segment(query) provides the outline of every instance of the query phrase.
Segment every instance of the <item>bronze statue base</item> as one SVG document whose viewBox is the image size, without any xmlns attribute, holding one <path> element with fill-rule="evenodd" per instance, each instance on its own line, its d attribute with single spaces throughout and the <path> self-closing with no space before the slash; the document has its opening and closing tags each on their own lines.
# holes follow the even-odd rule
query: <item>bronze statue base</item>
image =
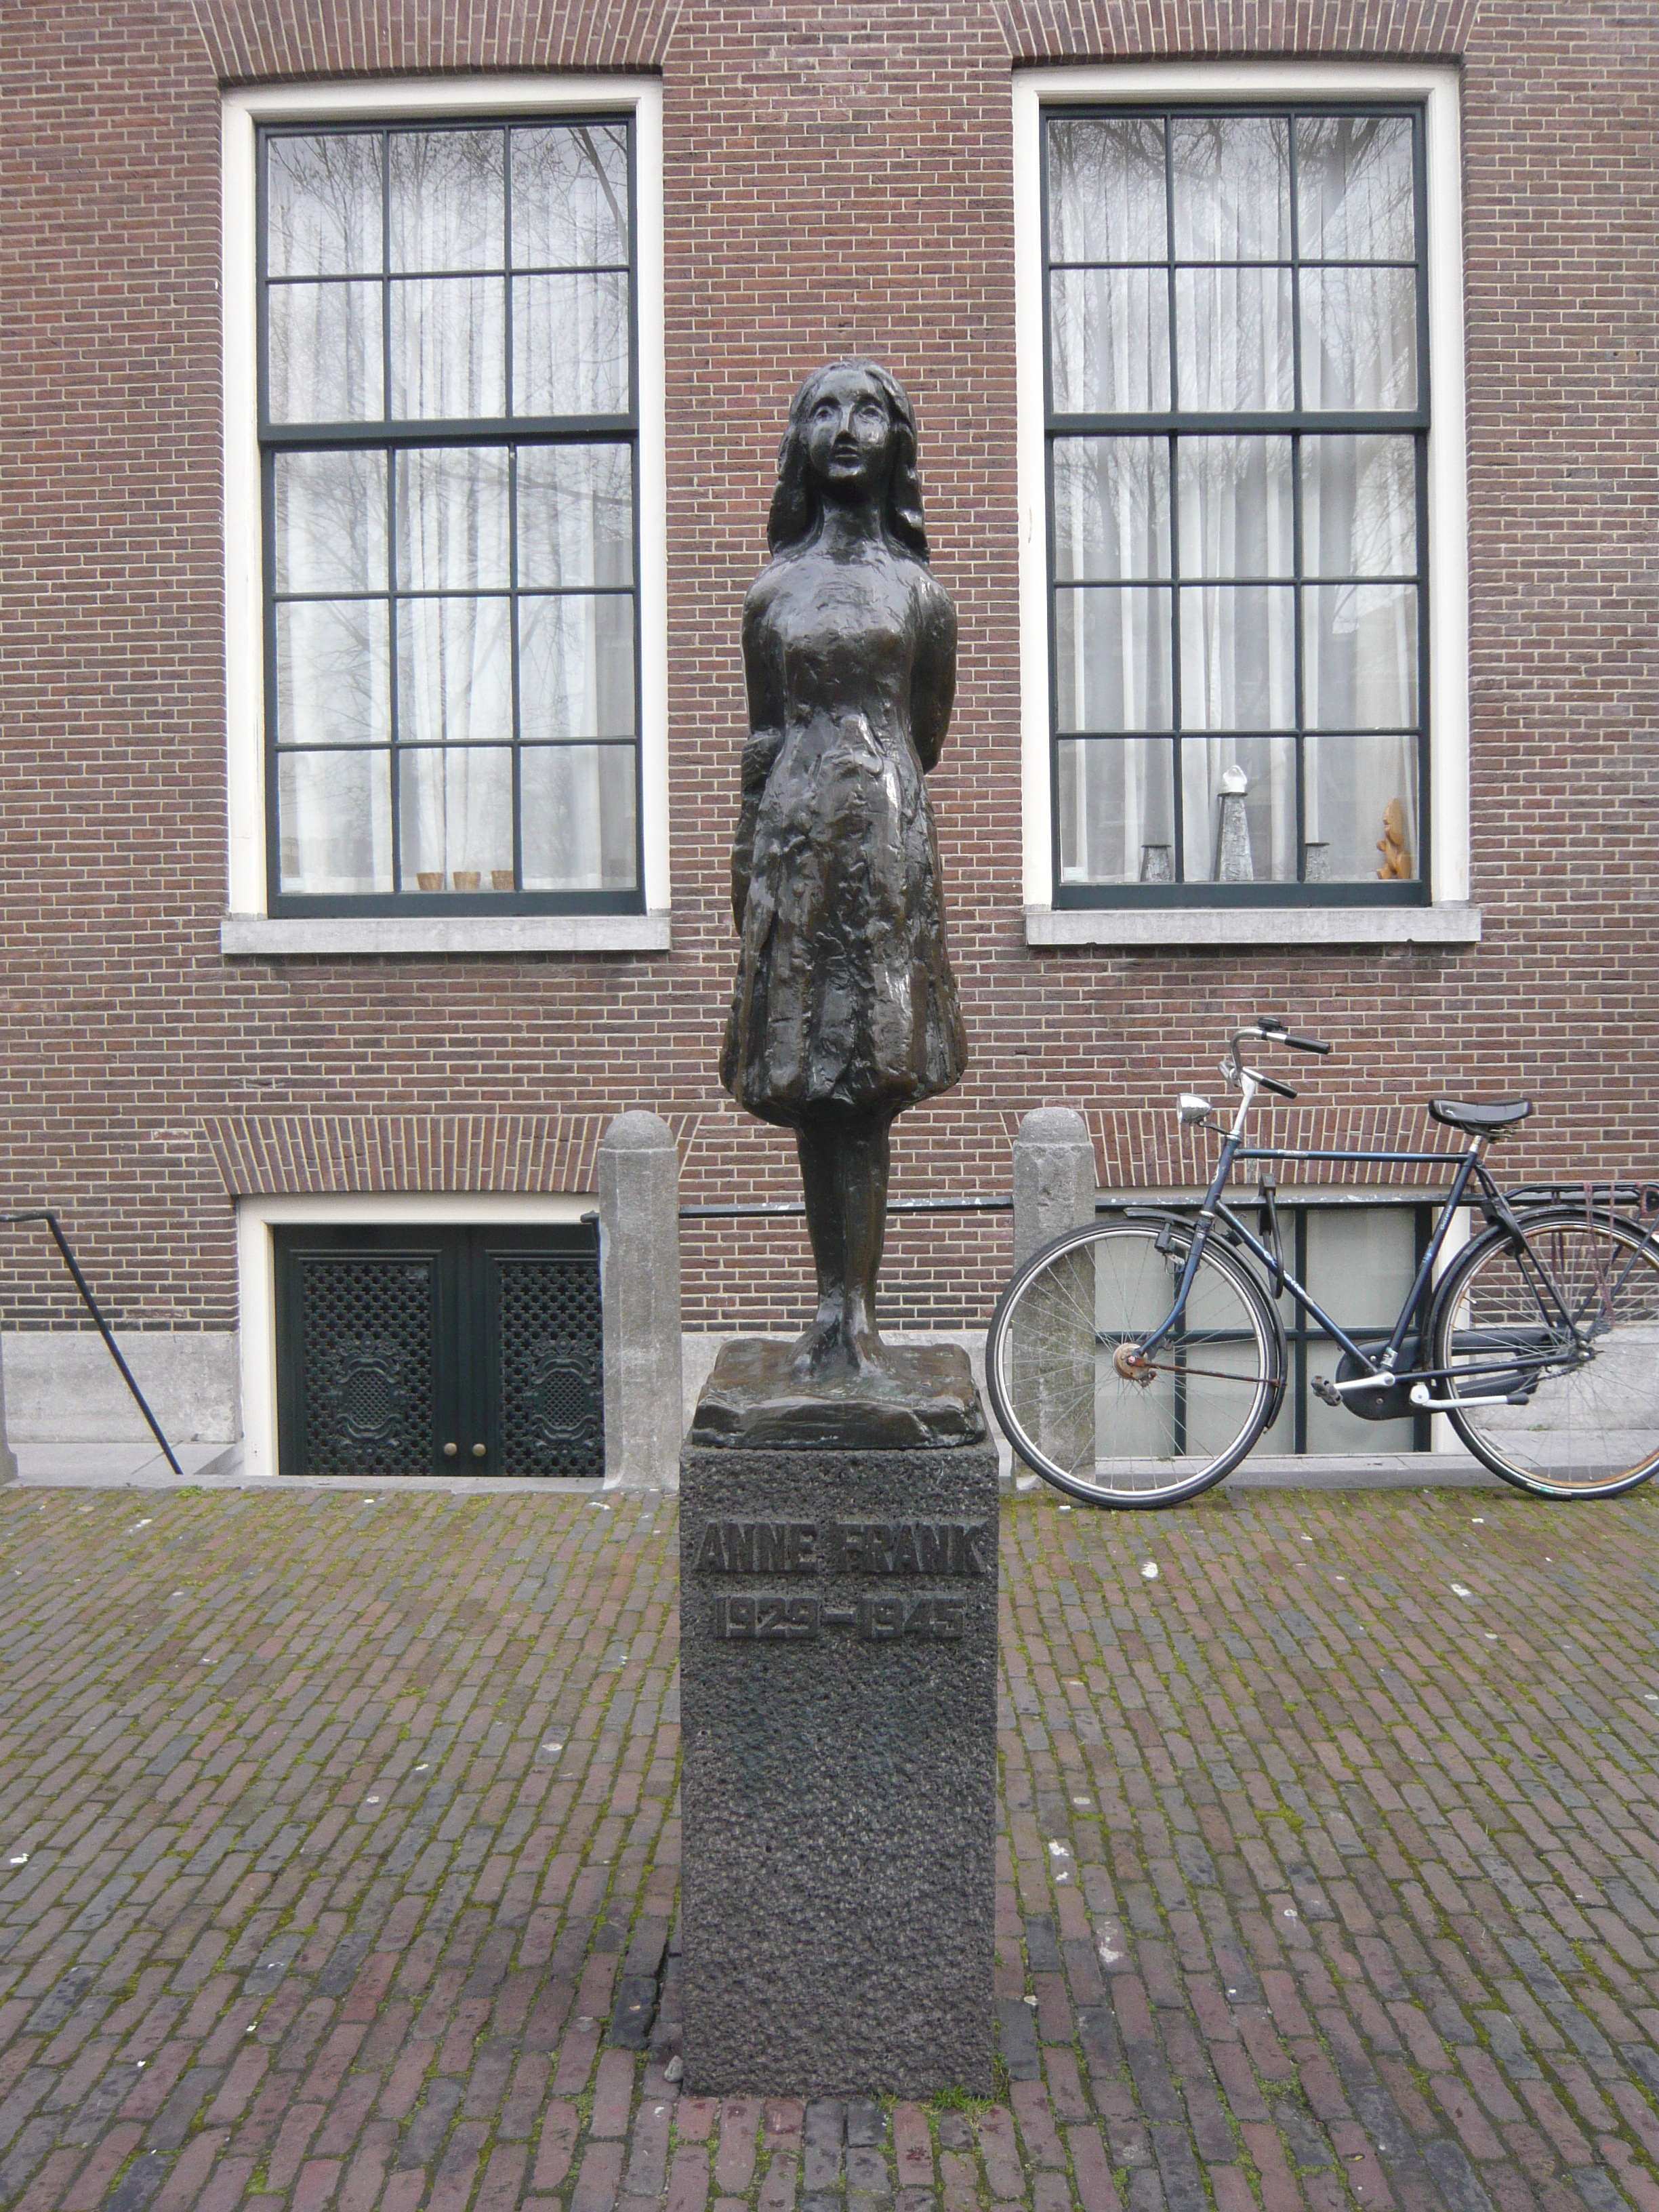
<svg viewBox="0 0 1659 2212">
<path fill-rule="evenodd" d="M 889 1346 L 891 1374 L 803 1381 L 792 1373 L 793 1344 L 774 1340 L 744 1338 L 724 1346 L 699 1398 L 687 1440 L 690 1445 L 843 1450 L 878 1450 L 955 1447 L 982 1442 L 988 1432 L 965 1352 L 957 1346 Z"/>
</svg>

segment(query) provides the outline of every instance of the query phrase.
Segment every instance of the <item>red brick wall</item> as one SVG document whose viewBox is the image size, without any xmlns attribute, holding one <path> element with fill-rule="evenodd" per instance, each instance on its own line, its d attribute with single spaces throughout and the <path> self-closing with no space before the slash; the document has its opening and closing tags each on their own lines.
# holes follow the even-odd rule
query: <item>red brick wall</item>
<svg viewBox="0 0 1659 2212">
<path fill-rule="evenodd" d="M 1006 1188 L 1009 1118 L 1042 1101 L 1145 1109 L 1212 1071 L 1224 1020 L 1257 1006 L 1291 1012 L 1340 1047 L 1305 1083 L 1316 1102 L 1527 1088 L 1541 1102 L 1513 1167 L 1659 1167 L 1655 1133 L 1656 483 L 1656 40 L 1640 11 L 1566 0 L 1525 4 L 1121 4 L 1012 0 L 894 8 L 667 6 L 176 0 L 113 7 L 72 3 L 9 15 L 0 272 L 15 333 L 3 354 L 7 625 L 0 715 L 9 1108 L 0 1146 L 0 1202 L 58 1202 L 122 1323 L 155 1328 L 234 1325 L 231 1210 L 205 1130 L 210 1116 L 602 1115 L 636 1104 L 684 1119 L 688 1198 L 793 1194 L 789 1144 L 732 1110 L 713 1073 L 733 955 L 725 878 L 742 719 L 737 610 L 758 562 L 778 425 L 798 376 L 829 355 L 867 349 L 890 363 L 918 402 L 928 526 L 962 620 L 960 705 L 933 789 L 975 1064 L 960 1090 L 898 1125 L 896 1189 L 911 1194 Z M 1189 52 L 1464 55 L 1473 603 L 1474 884 L 1487 933 L 1478 951 L 1170 954 L 1028 951 L 1021 928 L 1009 77 L 1013 60 Z M 216 946 L 225 889 L 219 481 L 218 82 L 374 71 L 658 66 L 665 75 L 673 956 L 223 962 Z M 805 1289 L 799 1237 L 737 1224 L 689 1235 L 685 1283 L 691 1326 L 792 1321 Z M 890 1316 L 942 1325 L 981 1316 L 1006 1255 L 1006 1222 L 899 1224 L 886 1275 Z M 0 1323 L 71 1318 L 42 1261 L 10 1232 L 0 1244 Z"/>
</svg>

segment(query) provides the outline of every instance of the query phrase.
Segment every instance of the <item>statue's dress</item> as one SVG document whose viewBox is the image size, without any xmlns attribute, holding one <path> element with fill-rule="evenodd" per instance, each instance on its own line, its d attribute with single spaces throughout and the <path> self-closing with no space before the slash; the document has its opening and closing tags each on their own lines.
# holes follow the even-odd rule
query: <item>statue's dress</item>
<svg viewBox="0 0 1659 2212">
<path fill-rule="evenodd" d="M 752 1114 L 792 1126 L 817 1112 L 892 1113 L 955 1085 L 966 1066 L 966 1043 L 954 979 L 946 956 L 937 838 L 911 722 L 918 656 L 952 619 L 949 601 L 922 565 L 884 546 L 857 560 L 835 559 L 811 547 L 775 557 L 752 587 L 744 612 L 744 647 L 754 734 L 744 758 L 744 804 L 737 866 L 749 876 L 738 975 L 720 1071 L 724 1087 Z"/>
</svg>

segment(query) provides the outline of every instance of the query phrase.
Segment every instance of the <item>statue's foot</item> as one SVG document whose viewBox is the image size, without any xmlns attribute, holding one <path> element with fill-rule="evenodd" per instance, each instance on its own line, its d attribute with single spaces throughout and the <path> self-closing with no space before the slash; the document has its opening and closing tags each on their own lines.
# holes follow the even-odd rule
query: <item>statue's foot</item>
<svg viewBox="0 0 1659 2212">
<path fill-rule="evenodd" d="M 887 1347 L 872 1325 L 850 1328 L 843 1332 L 853 1370 L 861 1377 L 876 1378 L 890 1376 L 893 1371 L 892 1361 Z"/>
<path fill-rule="evenodd" d="M 797 1380 L 806 1382 L 847 1371 L 840 1317 L 821 1315 L 796 1341 L 791 1358 L 791 1371 Z"/>
<path fill-rule="evenodd" d="M 840 1315 L 821 1315 L 796 1342 L 790 1364 L 793 1376 L 799 1381 L 825 1381 L 841 1378 L 878 1378 L 892 1372 L 889 1352 L 873 1327 L 852 1323 Z"/>
</svg>

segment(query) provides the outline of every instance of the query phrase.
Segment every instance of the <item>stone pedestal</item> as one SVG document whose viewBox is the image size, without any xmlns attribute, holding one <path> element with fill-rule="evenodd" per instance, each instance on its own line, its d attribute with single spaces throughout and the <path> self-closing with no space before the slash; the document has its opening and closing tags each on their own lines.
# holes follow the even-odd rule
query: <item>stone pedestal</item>
<svg viewBox="0 0 1659 2212">
<path fill-rule="evenodd" d="M 993 2089 L 998 1472 L 995 1448 L 985 1443 L 884 1451 L 688 1445 L 680 1462 L 685 2087 L 693 2094 L 922 2095 L 951 2084 L 981 2095 Z"/>
</svg>

